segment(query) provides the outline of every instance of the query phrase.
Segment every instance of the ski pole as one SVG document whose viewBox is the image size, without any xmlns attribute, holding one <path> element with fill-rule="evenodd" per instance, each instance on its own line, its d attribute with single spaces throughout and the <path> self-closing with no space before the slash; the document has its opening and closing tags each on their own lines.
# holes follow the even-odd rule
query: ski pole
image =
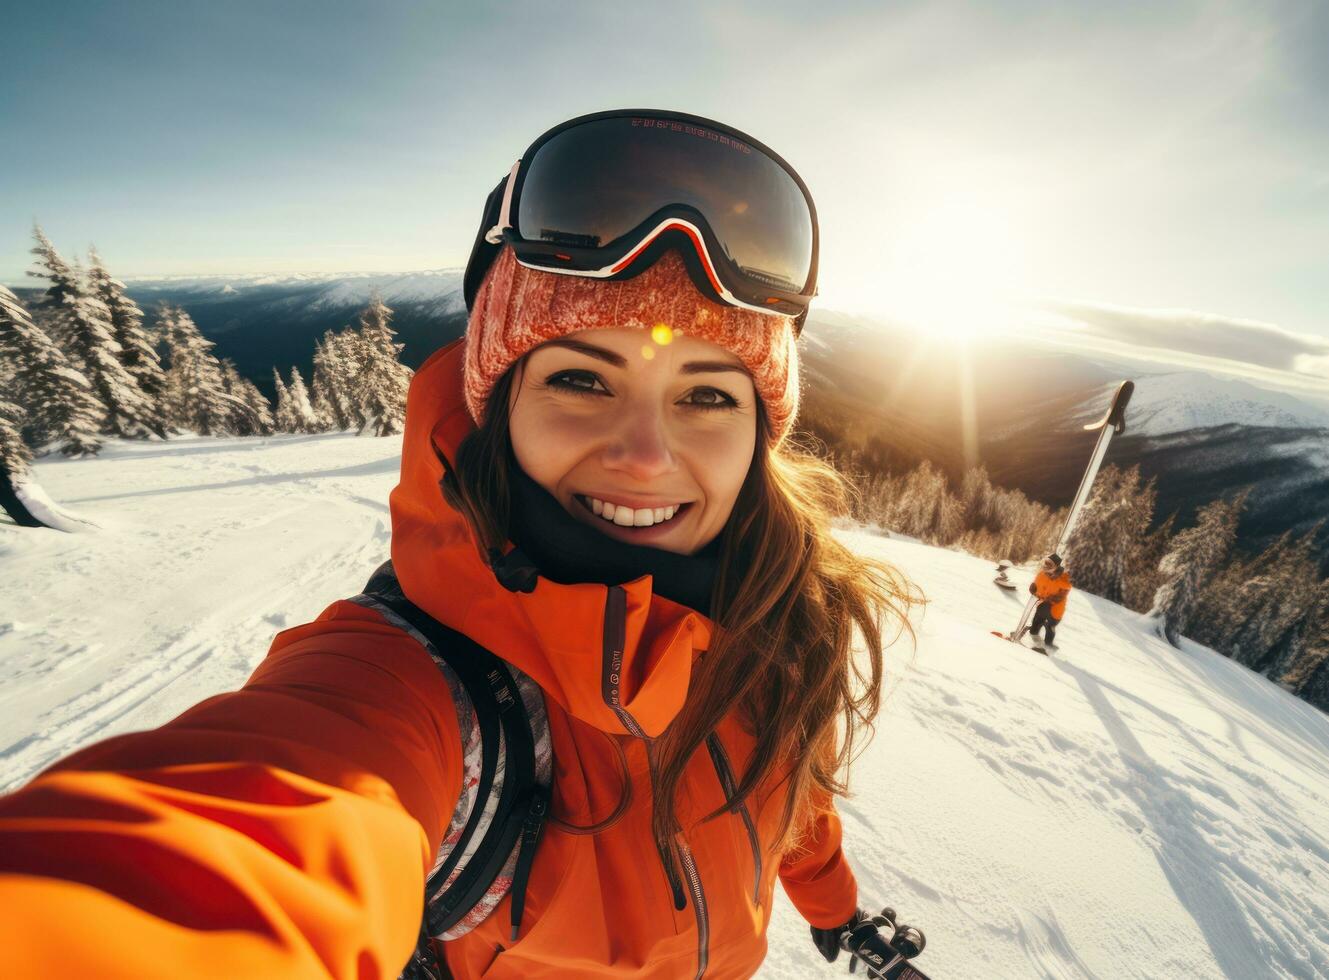
<svg viewBox="0 0 1329 980">
<path fill-rule="evenodd" d="M 1084 426 L 1085 431 L 1099 430 L 1099 435 L 1088 466 L 1083 476 L 1066 521 L 1058 538 L 1054 553 L 1065 555 L 1069 540 L 1084 506 L 1090 496 L 1095 480 L 1113 436 L 1125 432 L 1125 411 L 1134 389 L 1134 382 L 1125 379 L 1116 389 L 1110 408 L 1100 421 Z M 1037 596 L 1030 596 L 1016 630 L 1005 638 L 1018 643 L 1027 631 L 1040 600 Z"/>
</svg>

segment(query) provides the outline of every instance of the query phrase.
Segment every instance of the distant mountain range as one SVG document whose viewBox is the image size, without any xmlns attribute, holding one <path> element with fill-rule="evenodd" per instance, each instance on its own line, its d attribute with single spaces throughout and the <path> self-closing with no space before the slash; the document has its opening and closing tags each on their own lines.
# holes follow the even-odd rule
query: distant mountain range
<svg viewBox="0 0 1329 980">
<path fill-rule="evenodd" d="M 1138 378 L 1130 407 L 1133 432 L 1155 436 L 1227 425 L 1240 425 L 1267 428 L 1305 429 L 1329 428 L 1329 406 L 1319 407 L 1293 395 L 1262 389 L 1239 379 L 1214 377 L 1203 373 L 1174 371 Z M 1085 403 L 1086 415 L 1093 414 L 1098 405 L 1092 398 Z"/>
<path fill-rule="evenodd" d="M 895 466 L 908 466 L 928 458 L 956 476 L 976 461 L 986 466 L 996 484 L 1015 487 L 1052 506 L 1066 505 L 1074 494 L 1095 439 L 1083 426 L 1101 417 L 1118 382 L 1128 377 L 1137 382 L 1125 433 L 1114 440 L 1106 462 L 1122 467 L 1139 465 L 1144 476 L 1158 481 L 1157 521 L 1176 513 L 1180 527 L 1192 523 L 1197 508 L 1218 497 L 1241 489 L 1251 489 L 1240 531 L 1244 547 L 1258 549 L 1286 530 L 1301 534 L 1329 521 L 1329 406 L 1243 381 L 1141 362 L 1131 365 L 1025 341 L 976 342 L 966 350 L 895 326 L 827 313 L 810 319 L 807 329 L 808 406 L 814 423 L 828 409 L 851 439 Z M 1329 532 L 1322 528 L 1318 538 L 1324 569 L 1329 573 Z"/>
<path fill-rule="evenodd" d="M 1242 381 L 1160 365 L 1041 345 L 1033 340 L 976 341 L 965 347 L 887 322 L 814 309 L 803 334 L 806 425 L 829 442 L 857 447 L 876 465 L 905 469 L 927 458 L 957 478 L 969 464 L 984 463 L 997 483 L 1015 487 L 1053 506 L 1064 505 L 1074 493 L 1094 438 L 1080 427 L 1103 412 L 1110 389 L 1125 376 L 1137 381 L 1125 435 L 1115 440 L 1107 462 L 1138 466 L 1159 484 L 1159 520 L 1174 512 L 1184 526 L 1197 508 L 1221 494 L 1252 488 L 1241 538 L 1255 548 L 1285 530 L 1306 531 L 1329 518 L 1329 402 L 1316 402 Z M 437 348 L 463 335 L 466 319 L 459 269 L 402 274 L 177 277 L 128 281 L 128 292 L 150 313 L 160 301 L 184 306 L 210 340 L 271 395 L 271 367 L 309 369 L 316 338 L 352 324 L 375 290 L 392 307 L 405 362 L 416 368 Z M 1328 531 L 1319 540 L 1329 570 Z M 41 290 L 25 288 L 20 295 L 33 300 Z"/>
<path fill-rule="evenodd" d="M 308 380 L 315 342 L 327 329 L 339 330 L 353 324 L 376 290 L 394 311 L 393 324 L 404 346 L 403 361 L 416 368 L 437 348 L 463 335 L 466 319 L 462 290 L 462 270 L 455 269 L 401 274 L 359 274 L 177 277 L 127 280 L 127 291 L 151 317 L 161 302 L 184 307 L 207 337 L 215 342 L 218 356 L 233 358 L 241 373 L 253 379 L 269 397 L 273 396 L 272 367 L 285 371 L 297 364 Z M 19 290 L 26 300 L 40 295 L 41 289 Z"/>
</svg>

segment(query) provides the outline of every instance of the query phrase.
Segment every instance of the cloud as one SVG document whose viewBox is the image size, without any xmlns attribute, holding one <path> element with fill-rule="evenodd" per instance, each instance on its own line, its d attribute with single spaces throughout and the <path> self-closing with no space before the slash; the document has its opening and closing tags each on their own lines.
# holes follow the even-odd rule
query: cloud
<svg viewBox="0 0 1329 980">
<path fill-rule="evenodd" d="M 1302 355 L 1297 358 L 1298 370 L 1302 373 L 1321 376 L 1329 382 L 1329 356 L 1318 357 L 1311 355 Z"/>
<path fill-rule="evenodd" d="M 1050 302 L 1043 306 L 1068 318 L 1073 327 L 1087 336 L 1158 351 L 1226 360 L 1311 378 L 1329 380 L 1329 339 L 1296 333 L 1271 324 L 1187 310 L 1158 310 L 1073 302 Z"/>
</svg>

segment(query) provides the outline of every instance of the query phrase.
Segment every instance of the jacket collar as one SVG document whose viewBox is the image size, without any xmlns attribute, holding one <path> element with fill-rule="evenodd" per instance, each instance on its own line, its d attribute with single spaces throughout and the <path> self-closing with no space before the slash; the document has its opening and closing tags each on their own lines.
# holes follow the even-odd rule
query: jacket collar
<svg viewBox="0 0 1329 980">
<path fill-rule="evenodd" d="M 505 576 L 506 586 L 481 554 L 464 519 L 442 495 L 443 459 L 454 460 L 459 443 L 474 427 L 464 403 L 462 380 L 464 341 L 457 341 L 434 354 L 414 376 L 408 397 L 400 482 L 391 494 L 393 564 L 405 595 L 441 623 L 459 630 L 533 678 L 562 707 L 582 721 L 611 733 L 660 735 L 684 703 L 694 657 L 710 643 L 712 622 L 698 611 L 655 592 L 651 573 L 625 581 L 556 581 L 543 575 Z"/>
</svg>

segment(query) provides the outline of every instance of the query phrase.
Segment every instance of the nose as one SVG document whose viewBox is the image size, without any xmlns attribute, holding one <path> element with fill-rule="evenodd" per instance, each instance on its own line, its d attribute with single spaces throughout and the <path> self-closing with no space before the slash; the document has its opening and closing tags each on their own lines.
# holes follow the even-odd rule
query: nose
<svg viewBox="0 0 1329 980">
<path fill-rule="evenodd" d="M 645 483 L 673 471 L 678 466 L 664 414 L 657 405 L 639 404 L 625 407 L 603 452 L 602 461 L 606 469 L 618 472 L 633 480 Z"/>
</svg>

